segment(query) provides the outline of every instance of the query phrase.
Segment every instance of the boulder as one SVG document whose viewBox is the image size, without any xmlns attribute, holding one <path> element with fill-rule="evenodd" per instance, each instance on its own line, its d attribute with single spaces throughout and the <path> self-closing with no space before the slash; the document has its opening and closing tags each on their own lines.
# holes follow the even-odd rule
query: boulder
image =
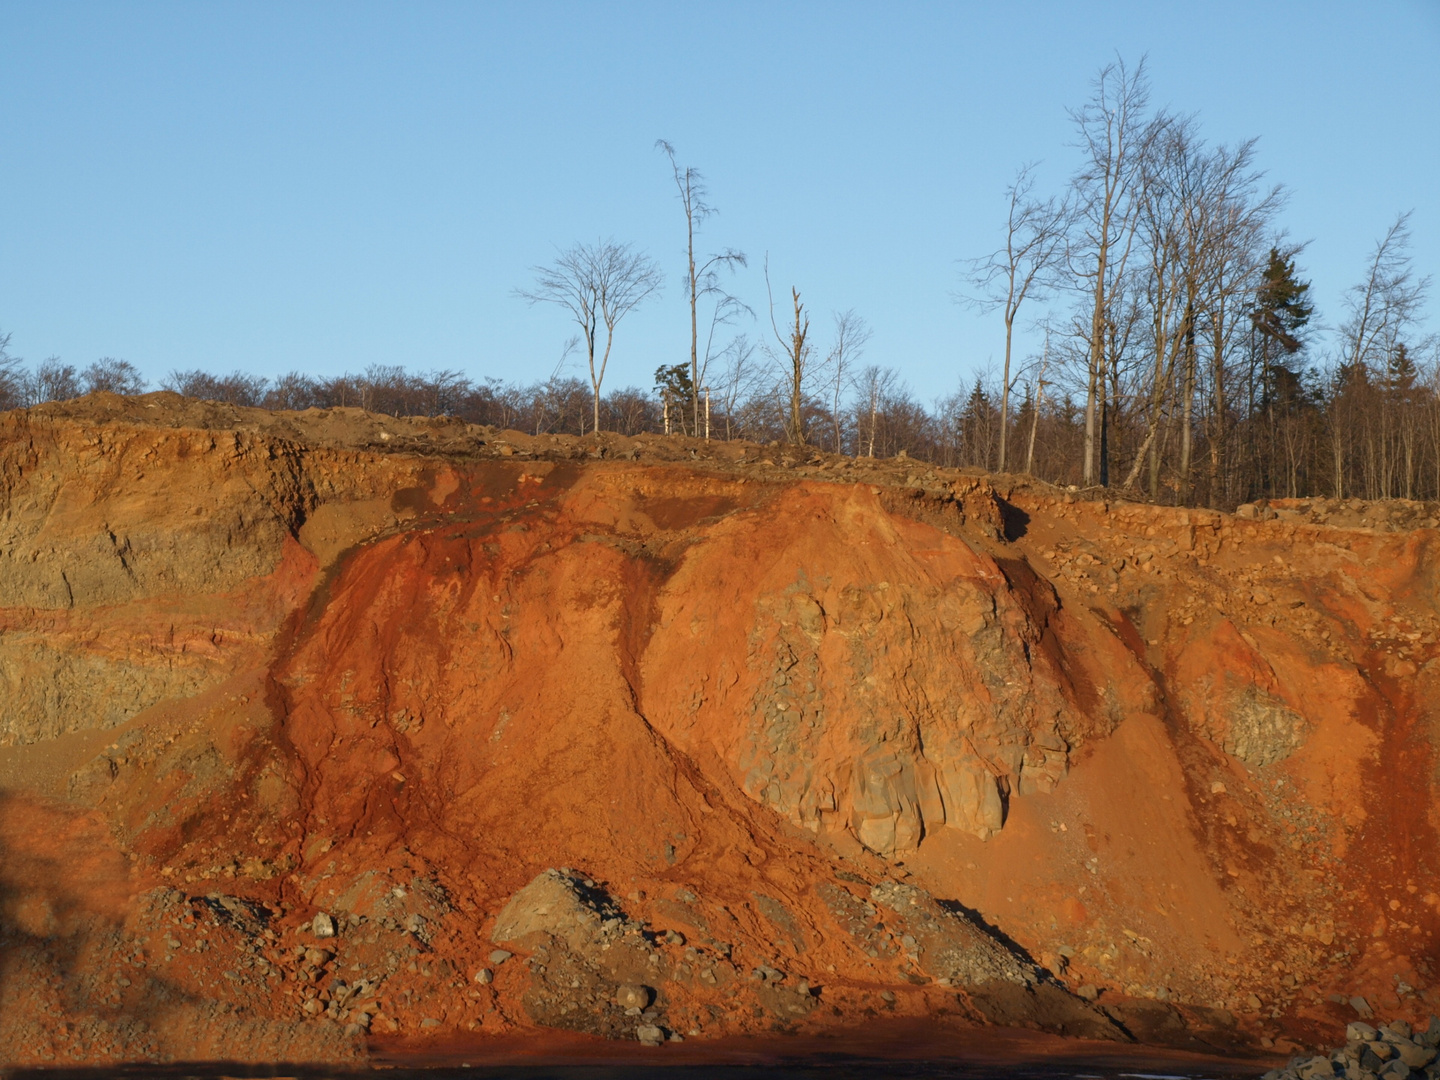
<svg viewBox="0 0 1440 1080">
<path fill-rule="evenodd" d="M 620 985 L 616 994 L 616 1001 L 622 1008 L 631 1009 L 644 1009 L 648 1007 L 653 997 L 652 991 L 648 987 L 638 984 L 628 983 Z"/>
</svg>

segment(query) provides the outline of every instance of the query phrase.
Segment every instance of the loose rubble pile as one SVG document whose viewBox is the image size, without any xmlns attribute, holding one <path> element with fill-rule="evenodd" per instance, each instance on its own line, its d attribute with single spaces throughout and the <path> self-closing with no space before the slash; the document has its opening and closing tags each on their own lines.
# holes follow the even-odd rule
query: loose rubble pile
<svg viewBox="0 0 1440 1080">
<path fill-rule="evenodd" d="M 1437 1061 L 1437 1049 L 1440 1045 L 1440 1018 L 1431 1015 L 1428 1027 L 1424 1031 L 1416 1030 L 1406 1021 L 1396 1020 L 1377 1028 L 1362 1022 L 1350 1023 L 1346 1029 L 1346 1045 L 1328 1055 L 1293 1058 L 1286 1068 L 1267 1072 L 1262 1080 L 1323 1080 L 1330 1077 L 1342 1077 L 1346 1080 L 1409 1080 L 1423 1076 L 1427 1080 L 1440 1079 L 1440 1065 Z"/>
<path fill-rule="evenodd" d="M 544 871 L 513 895 L 497 918 L 490 936 L 502 961 L 516 950 L 527 955 L 530 978 L 523 992 L 523 1008 L 535 1023 L 614 1038 L 633 1038 L 650 1046 L 702 1034 L 699 1025 L 738 1007 L 742 988 L 757 1012 L 783 1028 L 805 1018 L 828 1001 L 817 975 L 794 974 L 763 960 L 747 972 L 737 963 L 732 944 L 704 936 L 690 943 L 676 930 L 657 931 L 628 916 L 602 884 L 569 867 Z M 996 1022 L 1114 1041 L 1128 1037 L 1106 1015 L 1076 996 L 961 914 L 945 908 L 922 888 L 887 880 L 871 887 L 868 900 L 838 884 L 821 883 L 818 890 L 834 920 L 877 960 L 883 948 L 909 983 L 947 988 L 958 1010 Z M 797 930 L 783 905 L 770 899 L 771 916 L 779 926 Z M 492 971 L 480 968 L 474 980 L 488 984 Z M 888 925 L 899 951 L 881 933 Z"/>
</svg>

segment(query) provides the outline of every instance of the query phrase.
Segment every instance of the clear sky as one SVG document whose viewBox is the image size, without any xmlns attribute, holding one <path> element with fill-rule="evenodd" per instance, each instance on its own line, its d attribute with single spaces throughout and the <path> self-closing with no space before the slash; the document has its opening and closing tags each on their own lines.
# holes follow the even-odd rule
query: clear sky
<svg viewBox="0 0 1440 1080">
<path fill-rule="evenodd" d="M 1282 224 L 1308 247 L 1300 259 L 1323 317 L 1336 321 L 1342 292 L 1361 275 L 1367 252 L 1398 211 L 1412 208 L 1417 265 L 1440 280 L 1440 0 L 1063 3 L 77 3 L 4 1 L 0 9 L 0 327 L 12 333 L 11 351 L 32 361 L 54 354 L 81 366 L 104 354 L 131 360 L 156 381 L 173 368 L 333 374 L 384 362 L 525 380 L 548 376 L 571 332 L 555 309 L 530 309 L 511 293 L 562 245 L 610 235 L 649 251 L 666 269 L 666 295 L 622 323 L 608 386 L 649 385 L 654 368 L 688 356 L 688 318 L 680 285 L 684 226 L 666 161 L 652 146 L 662 136 L 707 176 L 716 207 L 701 244 L 744 249 L 752 263 L 733 285 L 763 316 L 765 252 L 777 287 L 799 286 L 823 335 L 830 311 L 854 307 L 874 328 L 867 360 L 899 368 L 922 399 L 949 392 L 1002 351 L 1000 321 L 954 305 L 959 262 L 999 243 L 1003 189 L 1020 162 L 1041 158 L 1043 182 L 1058 189 L 1076 163 L 1065 108 L 1082 103 L 1095 70 L 1119 53 L 1132 63 L 1147 53 L 1156 104 L 1195 113 L 1212 141 L 1260 137 L 1259 164 L 1293 193 Z"/>
</svg>

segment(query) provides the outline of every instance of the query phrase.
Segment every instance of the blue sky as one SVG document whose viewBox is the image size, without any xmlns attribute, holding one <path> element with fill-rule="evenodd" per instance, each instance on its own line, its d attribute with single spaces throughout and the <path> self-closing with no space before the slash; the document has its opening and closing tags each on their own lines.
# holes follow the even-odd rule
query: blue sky
<svg viewBox="0 0 1440 1080">
<path fill-rule="evenodd" d="M 1155 103 L 1196 114 L 1211 141 L 1260 137 L 1259 164 L 1293 193 L 1282 225 L 1309 246 L 1301 258 L 1323 318 L 1338 319 L 1342 292 L 1361 275 L 1368 250 L 1400 210 L 1412 209 L 1417 267 L 1440 278 L 1440 0 L 1291 3 L 744 4 L 0 3 L 0 330 L 12 332 L 11 351 L 33 361 L 54 354 L 81 366 L 104 354 L 129 359 L 156 381 L 172 368 L 337 373 L 385 362 L 526 380 L 548 376 L 571 332 L 555 311 L 515 300 L 533 265 L 576 240 L 613 236 L 650 252 L 666 269 L 666 294 L 622 323 L 608 385 L 649 385 L 654 368 L 686 357 L 689 325 L 682 292 L 683 222 L 658 137 L 706 174 L 718 214 L 701 241 L 751 255 L 734 288 L 763 315 L 765 252 L 777 287 L 799 286 L 822 335 L 832 310 L 854 308 L 875 330 L 866 359 L 899 368 L 922 399 L 949 392 L 1002 352 L 1000 321 L 954 305 L 959 262 L 998 243 L 1003 189 L 1020 162 L 1040 158 L 1043 183 L 1058 190 L 1076 163 L 1065 108 L 1082 103 L 1095 70 L 1119 53 L 1131 62 L 1148 53 Z"/>
</svg>

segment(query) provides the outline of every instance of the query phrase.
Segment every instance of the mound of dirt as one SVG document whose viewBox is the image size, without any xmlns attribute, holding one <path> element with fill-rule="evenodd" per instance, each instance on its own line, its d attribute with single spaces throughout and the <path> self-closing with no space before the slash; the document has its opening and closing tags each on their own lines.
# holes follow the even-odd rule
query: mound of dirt
<svg viewBox="0 0 1440 1080">
<path fill-rule="evenodd" d="M 1235 514 L 1136 505 L 912 462 L 851 460 L 800 448 L 662 438 L 535 436 L 342 409 L 275 414 L 158 395 L 95 398 L 0 415 L 0 1062 L 46 1064 L 178 1059 L 346 1061 L 551 1029 L 643 1042 L 827 1030 L 883 1017 L 1239 1052 L 1333 1044 L 1361 1004 L 1418 1023 L 1437 1003 L 1436 679 L 1440 637 L 1432 505 L 1254 504 Z"/>
</svg>

